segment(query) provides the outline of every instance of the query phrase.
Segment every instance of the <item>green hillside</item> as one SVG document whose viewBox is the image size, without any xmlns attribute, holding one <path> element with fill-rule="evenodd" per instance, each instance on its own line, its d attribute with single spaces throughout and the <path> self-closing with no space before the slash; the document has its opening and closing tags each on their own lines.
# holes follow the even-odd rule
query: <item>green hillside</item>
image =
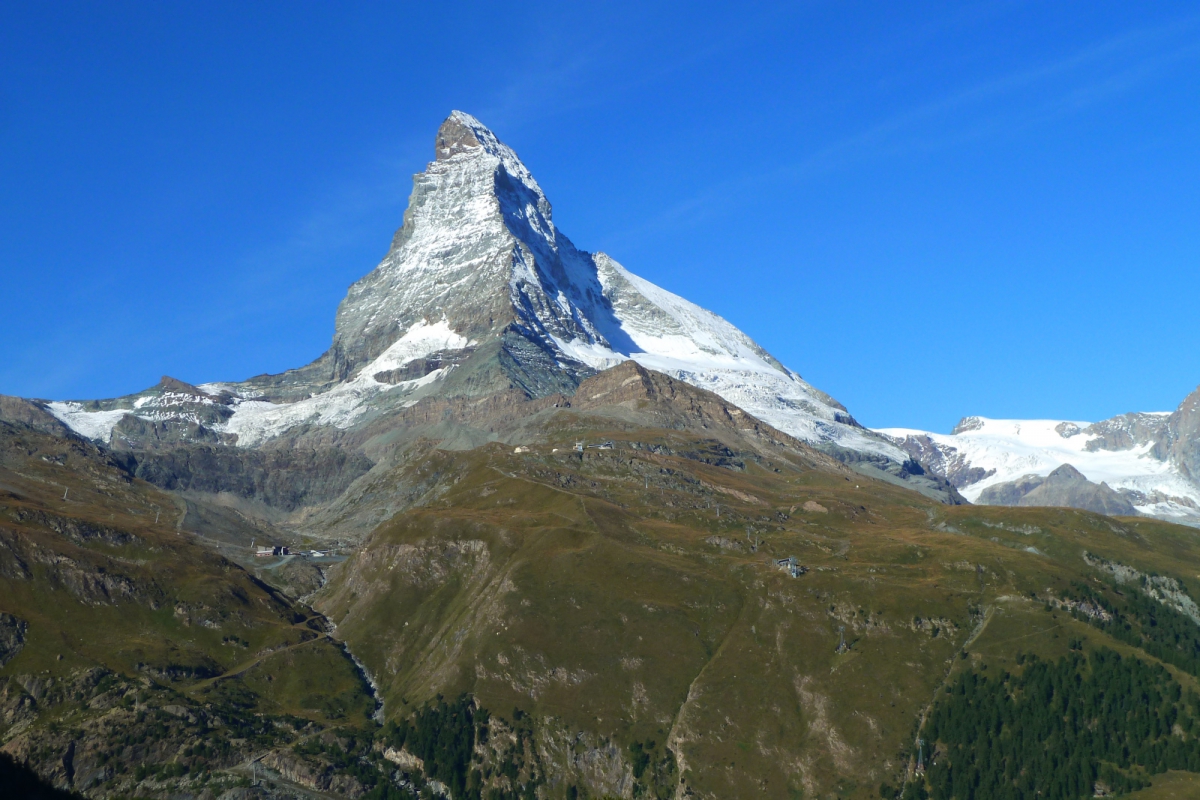
<svg viewBox="0 0 1200 800">
<path fill-rule="evenodd" d="M 51 436 L 23 426 L 0 423 L 0 726 L 4 751 L 58 785 L 96 796 L 156 796 L 232 785 L 242 780 L 231 770 L 264 750 L 331 727 L 366 726 L 375 705 L 361 676 L 319 617 L 173 528 L 178 512 L 170 497 L 130 478 L 100 450 L 78 440 Z"/>
<path fill-rule="evenodd" d="M 1087 672 L 1101 652 L 1121 654 L 1123 664 L 1153 665 L 1160 692 L 1180 692 L 1188 712 L 1196 684 L 1189 641 L 1151 641 L 1167 619 L 1196 640 L 1197 624 L 1180 611 L 1200 589 L 1200 552 L 1195 531 L 1153 521 L 1109 518 L 1075 510 L 950 507 L 805 455 L 803 449 L 765 446 L 739 451 L 695 432 L 614 426 L 597 416 L 562 410 L 527 454 L 496 444 L 465 452 L 433 451 L 392 475 L 395 486 L 433 485 L 415 507 L 382 526 L 337 574 L 319 603 L 382 686 L 388 718 L 410 725 L 442 698 L 471 697 L 492 728 L 528 727 L 529 745 L 503 755 L 480 746 L 460 766 L 464 784 L 482 796 L 597 796 L 872 797 L 908 786 L 909 796 L 993 797 L 943 780 L 946 769 L 971 768 L 958 740 L 922 721 L 941 718 L 963 677 L 1021 673 L 1036 661 L 1068 676 Z M 1189 723 L 1172 734 L 1165 706 L 1148 709 L 1161 741 L 1188 755 L 1182 760 L 1125 760 L 1077 770 L 1115 790 L 1134 790 L 1167 770 L 1196 769 L 1200 750 Z M 1123 601 L 1129 631 L 1080 611 L 1084 589 Z M 1025 784 L 1010 780 L 1015 798 L 1059 767 L 1027 764 Z M 1168 593 L 1146 594 L 1150 575 L 1173 576 Z M 574 441 L 613 442 L 613 449 L 573 452 Z M 807 570 L 796 578 L 776 564 L 791 555 Z M 1116 716 L 1083 724 L 1119 727 Z M 1135 619 L 1149 609 L 1161 620 Z"/>
<path fill-rule="evenodd" d="M 132 479 L 112 454 L 74 438 L 15 423 L 0 426 L 0 734 L 2 750 L 55 786 L 93 797 L 218 798 L 341 797 L 386 800 L 406 797 L 507 798 L 1076 798 L 1111 795 L 1154 799 L 1192 796 L 1200 775 L 1200 541 L 1192 528 L 1066 509 L 953 506 L 856 471 L 750 418 L 708 393 L 626 365 L 589 379 L 571 401 L 511 402 L 481 418 L 446 405 L 440 442 L 403 430 L 399 446 L 320 517 L 342 532 L 368 518 L 382 519 L 306 607 L 219 554 L 182 524 L 189 502 Z M 376 697 L 342 645 L 362 661 L 385 706 L 378 722 Z"/>
</svg>

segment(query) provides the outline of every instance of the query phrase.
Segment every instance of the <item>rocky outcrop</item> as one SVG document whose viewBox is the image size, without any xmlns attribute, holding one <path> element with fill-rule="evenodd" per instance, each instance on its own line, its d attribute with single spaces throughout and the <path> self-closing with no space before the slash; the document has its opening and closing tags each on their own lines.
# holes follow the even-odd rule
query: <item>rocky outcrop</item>
<svg viewBox="0 0 1200 800">
<path fill-rule="evenodd" d="M 7 613 L 0 613 L 0 669 L 20 653 L 24 646 L 28 625 L 25 621 Z"/>
<path fill-rule="evenodd" d="M 929 434 L 914 432 L 902 437 L 894 436 L 890 438 L 910 455 L 911 459 L 937 476 L 942 477 L 955 488 L 963 488 L 990 477 L 995 471 L 972 465 L 956 448 L 935 442 Z"/>
<path fill-rule="evenodd" d="M 1016 481 L 996 485 L 986 488 L 980 498 L 980 502 L 992 505 L 1042 506 L 1072 507 L 1110 515 L 1134 516 L 1138 513 L 1128 499 L 1104 483 L 1097 484 L 1090 481 L 1071 465 L 1066 464 L 1052 471 L 1045 479 L 1035 475 L 1026 476 Z"/>
<path fill-rule="evenodd" d="M 1039 475 L 1032 474 L 1020 477 L 1016 480 L 992 485 L 984 489 L 978 499 L 979 504 L 990 505 L 1015 506 L 1027 495 L 1045 482 L 1046 478 Z"/>
<path fill-rule="evenodd" d="M 72 434 L 68 427 L 39 405 L 31 401 L 21 398 L 4 395 L 0 395 L 0 421 L 25 427 L 55 436 L 68 436 Z"/>
<path fill-rule="evenodd" d="M 1185 475 L 1196 483 L 1200 483 L 1200 386 L 1186 398 L 1169 418 L 1163 443 L 1168 459 Z"/>
<path fill-rule="evenodd" d="M 1111 451 L 1127 450 L 1135 447 L 1156 443 L 1166 433 L 1168 426 L 1168 419 L 1164 414 L 1126 413 L 1088 426 L 1078 432 L 1089 437 L 1085 449 L 1091 452 L 1104 450 Z"/>
<path fill-rule="evenodd" d="M 353 481 L 371 469 L 372 462 L 363 454 L 335 446 L 291 447 L 274 446 L 261 450 L 249 450 L 226 446 L 208 446 L 191 444 L 168 449 L 130 451 L 125 454 L 130 471 L 137 477 L 166 490 L 212 494 L 229 493 L 238 497 L 253 499 L 286 511 L 327 502 L 341 495 Z"/>
</svg>

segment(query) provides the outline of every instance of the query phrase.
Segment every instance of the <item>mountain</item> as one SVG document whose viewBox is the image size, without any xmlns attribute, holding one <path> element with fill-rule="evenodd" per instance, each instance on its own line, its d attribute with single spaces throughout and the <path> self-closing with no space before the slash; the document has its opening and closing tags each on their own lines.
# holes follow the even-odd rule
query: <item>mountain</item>
<svg viewBox="0 0 1200 800">
<path fill-rule="evenodd" d="M 1128 413 L 1095 423 L 1054 420 L 995 420 L 978 417 L 965 417 L 949 435 L 900 428 L 878 429 L 935 474 L 948 480 L 971 502 L 1002 505 L 1068 505 L 1106 513 L 1137 513 L 1200 526 L 1200 387 L 1171 412 Z M 1070 478 L 1084 492 L 1054 493 L 1042 482 L 1067 465 L 1071 468 L 1056 479 Z"/>
<path fill-rule="evenodd" d="M 381 264 L 352 286 L 338 308 L 333 346 L 312 364 L 280 375 L 194 386 L 169 378 L 147 391 L 114 400 L 47 403 L 45 408 L 81 435 L 126 452 L 141 465 L 136 474 L 165 488 L 237 495 L 289 513 L 333 499 L 372 467 L 368 430 L 389 418 L 402 425 L 403 411 L 423 402 L 446 398 L 481 399 L 513 392 L 527 399 L 573 395 L 582 380 L 628 359 L 716 394 L 774 428 L 838 456 L 867 474 L 898 481 L 951 502 L 960 501 L 943 480 L 929 477 L 894 443 L 860 426 L 838 401 L 804 381 L 726 320 L 632 274 L 606 254 L 581 252 L 554 224 L 549 200 L 518 156 L 476 119 L 457 110 L 438 128 L 434 161 L 416 177 L 405 218 Z M 330 463 L 345 453 L 357 454 L 332 477 L 314 473 L 313 462 Z M 259 477 L 268 463 L 291 476 L 267 488 Z M 297 464 L 300 452 L 317 452 L 316 458 Z"/>
<path fill-rule="evenodd" d="M 919 798 L 928 773 L 933 798 L 997 797 L 1019 780 L 1021 799 L 1064 779 L 1080 790 L 1059 794 L 1070 798 L 1127 792 L 1200 753 L 1193 736 L 1174 746 L 1166 709 L 1130 727 L 1130 710 L 1081 699 L 1145 696 L 1107 685 L 1165 681 L 1166 668 L 1140 676 L 1141 657 L 1200 675 L 1200 629 L 1190 615 L 1200 594 L 1200 543 L 1194 531 L 1154 520 L 1118 518 L 1069 509 L 948 506 L 883 481 L 871 480 L 768 427 L 747 433 L 735 409 L 711 393 L 627 363 L 581 383 L 572 406 L 545 409 L 521 424 L 540 433 L 533 445 L 426 450 L 367 491 L 416 491 L 421 498 L 377 527 L 331 575 L 316 603 L 371 671 L 391 721 L 377 739 L 406 774 L 434 777 L 462 797 L 785 798 L 799 797 L 894 798 L 898 784 Z M 989 694 L 998 682 L 1028 681 L 1030 703 Z M 429 744 L 452 730 L 461 738 L 457 757 Z M 1200 775 L 1185 773 L 1180 796 L 1195 796 Z M 1180 688 L 1164 682 L 1152 697 L 1179 697 Z M 1082 734 L 1063 725 L 1074 717 L 1090 720 Z M 1095 742 L 1118 743 L 1100 757 Z"/>
<path fill-rule="evenodd" d="M 1193 798 L 1200 790 L 1200 539 L 1193 529 L 1133 515 L 1127 490 L 1104 475 L 1059 463 L 1035 475 L 1017 460 L 1000 476 L 921 432 L 892 438 L 860 428 L 838 403 L 801 380 L 727 322 L 637 278 L 601 254 L 581 253 L 554 227 L 546 198 L 514 154 L 471 117 L 455 113 L 443 125 L 387 256 L 341 303 L 332 348 L 306 367 L 238 382 L 193 384 L 169 377 L 135 395 L 93 402 L 0 401 L 0 766 L 98 800 L 279 800 L 293 798 L 506 800 L 800 798 L 1094 797 L 1149 791 Z M 1187 482 L 1197 474 L 1195 396 L 1172 415 L 1131 415 L 1088 427 L 968 421 L 955 435 L 985 441 L 1055 436 L 1075 453 L 1161 464 Z M 999 498 L 1017 508 L 963 504 L 951 481 Z"/>
<path fill-rule="evenodd" d="M 349 724 L 364 725 L 377 707 L 370 688 L 323 618 L 217 553 L 187 529 L 176 498 L 129 475 L 115 454 L 73 435 L 36 406 L 10 397 L 0 399 L 0 743 L 0 795 L 7 797 L 67 797 L 29 784 L 26 794 L 13 794 L 28 778 L 21 767 L 30 768 L 61 789 L 72 789 L 93 797 L 158 796 L 164 781 L 185 782 L 198 794 L 207 785 L 211 796 L 239 783 L 238 768 L 270 746 L 289 746 L 301 733 L 314 737 Z M 329 780 L 326 784 L 361 789 L 361 784 Z M 313 763 L 313 775 L 321 780 L 321 764 Z"/>
<path fill-rule="evenodd" d="M 1097 484 L 1088 480 L 1077 470 L 1068 463 L 1053 470 L 1047 477 L 1028 475 L 1017 481 L 990 486 L 981 493 L 980 503 L 991 505 L 1053 506 L 1078 508 L 1110 515 L 1135 516 L 1138 512 L 1126 498 L 1104 483 Z"/>
</svg>

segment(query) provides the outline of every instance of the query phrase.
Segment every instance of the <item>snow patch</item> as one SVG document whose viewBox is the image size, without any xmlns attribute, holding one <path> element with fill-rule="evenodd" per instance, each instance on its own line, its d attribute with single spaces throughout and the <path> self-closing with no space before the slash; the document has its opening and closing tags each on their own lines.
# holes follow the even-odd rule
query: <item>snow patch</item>
<svg viewBox="0 0 1200 800">
<path fill-rule="evenodd" d="M 976 502 L 986 488 L 1028 475 L 1046 476 L 1062 465 L 1069 464 L 1094 483 L 1106 483 L 1115 490 L 1129 489 L 1155 499 L 1135 508 L 1148 515 L 1200 519 L 1200 508 L 1188 507 L 1187 501 L 1200 505 L 1200 489 L 1188 480 L 1170 463 L 1154 456 L 1152 443 L 1148 443 L 1123 450 L 1087 449 L 1089 443 L 1101 437 L 1083 432 L 1092 422 L 1049 420 L 999 420 L 973 416 L 971 429 L 955 434 L 942 434 L 902 428 L 882 428 L 875 431 L 900 440 L 910 436 L 929 437 L 947 458 L 960 457 L 966 465 L 987 471 L 995 470 L 994 474 L 958 489 L 970 502 Z M 1064 423 L 1077 426 L 1081 433 L 1064 437 L 1058 430 Z"/>
<path fill-rule="evenodd" d="M 122 417 L 132 412 L 128 409 L 98 410 L 87 410 L 79 402 L 52 402 L 47 405 L 47 410 L 70 428 L 83 437 L 108 444 L 113 429 Z"/>
<path fill-rule="evenodd" d="M 238 446 L 249 447 L 284 433 L 291 428 L 303 424 L 322 424 L 344 429 L 352 425 L 367 413 L 371 399 L 385 392 L 409 393 L 445 377 L 453 367 L 439 368 L 417 379 L 390 384 L 378 381 L 373 377 L 378 373 L 402 367 L 410 362 L 439 352 L 465 349 L 475 344 L 453 330 L 445 319 L 431 324 L 424 319 L 410 327 L 406 333 L 379 356 L 360 370 L 355 377 L 323 393 L 292 403 L 278 404 L 257 400 L 235 400 L 234 414 L 224 423 L 214 428 L 219 431 L 238 435 Z"/>
</svg>

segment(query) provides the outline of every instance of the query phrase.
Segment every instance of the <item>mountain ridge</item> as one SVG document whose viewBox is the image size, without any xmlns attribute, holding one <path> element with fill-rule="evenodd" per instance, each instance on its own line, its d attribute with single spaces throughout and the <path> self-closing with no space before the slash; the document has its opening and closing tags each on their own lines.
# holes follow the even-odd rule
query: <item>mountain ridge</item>
<svg viewBox="0 0 1200 800">
<path fill-rule="evenodd" d="M 1069 780 L 1076 798 L 1200 780 L 1200 540 L 1193 529 L 1121 514 L 1133 506 L 1100 475 L 1060 463 L 1045 476 L 990 472 L 928 434 L 892 440 L 861 428 L 841 405 L 791 372 L 727 321 L 635 276 L 603 253 L 580 252 L 554 227 L 549 202 L 516 156 L 472 117 L 454 113 L 435 137 L 435 160 L 414 181 L 413 199 L 382 263 L 347 292 L 330 349 L 313 363 L 280 375 L 196 385 L 170 378 L 126 398 L 69 403 L 0 398 L 0 674 L 0 747 L 55 783 L 98 799 L 265 800 L 337 796 L 360 800 L 448 796 L 461 800 L 797 797 L 892 798 L 1038 795 Z M 954 437 L 1041 436 L 1083 458 L 1138 459 L 1191 476 L 1197 402 L 1185 401 L 1175 415 L 1131 415 L 1095 424 L 962 421 Z M 966 505 L 950 481 L 992 481 L 1019 509 Z M 1107 699 L 1136 679 L 1135 716 Z M 1099 504 L 1104 513 L 1028 506 Z"/>
<path fill-rule="evenodd" d="M 629 272 L 607 254 L 581 252 L 554 224 L 550 202 L 521 159 L 476 118 L 456 110 L 442 123 L 435 138 L 435 159 L 416 177 L 403 221 L 379 265 L 351 286 L 338 308 L 331 347 L 310 364 L 276 375 L 193 386 L 167 377 L 155 387 L 126 397 L 98 401 L 45 403 L 44 407 L 82 436 L 134 454 L 195 446 L 229 448 L 229 462 L 241 451 L 294 449 L 303 443 L 360 440 L 356 433 L 383 419 L 400 418 L 406 409 L 434 397 L 483 398 L 516 390 L 531 399 L 572 394 L 583 380 L 627 360 L 714 393 L 780 431 L 829 452 L 868 475 L 907 482 L 913 488 L 959 502 L 941 479 L 929 477 L 900 447 L 862 427 L 840 402 L 804 381 L 728 321 Z"/>
<path fill-rule="evenodd" d="M 1200 526 L 1200 388 L 1195 389 L 1172 412 L 1131 412 L 1093 423 L 1061 420 L 997 420 L 980 417 L 964 417 L 948 435 L 903 428 L 877 429 L 936 474 L 948 480 L 972 503 L 1027 504 L 1038 498 L 1034 487 L 1062 466 L 1069 466 L 1091 484 L 1089 510 L 1107 513 L 1114 509 Z M 1116 497 L 1097 500 L 1099 489 L 1106 484 Z"/>
</svg>

